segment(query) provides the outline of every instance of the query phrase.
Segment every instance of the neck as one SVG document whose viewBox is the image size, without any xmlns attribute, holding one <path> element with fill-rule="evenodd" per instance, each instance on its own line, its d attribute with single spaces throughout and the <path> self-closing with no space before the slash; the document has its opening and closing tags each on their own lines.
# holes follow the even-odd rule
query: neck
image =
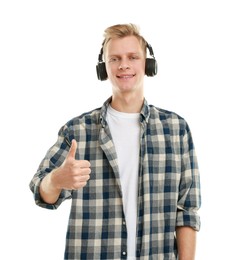
<svg viewBox="0 0 231 260">
<path fill-rule="evenodd" d="M 131 113 L 139 113 L 141 110 L 143 105 L 144 99 L 144 97 L 142 96 L 132 96 L 130 95 L 126 96 L 124 95 L 120 97 L 118 96 L 113 95 L 112 98 L 111 104 L 112 108 L 120 112 Z"/>
</svg>

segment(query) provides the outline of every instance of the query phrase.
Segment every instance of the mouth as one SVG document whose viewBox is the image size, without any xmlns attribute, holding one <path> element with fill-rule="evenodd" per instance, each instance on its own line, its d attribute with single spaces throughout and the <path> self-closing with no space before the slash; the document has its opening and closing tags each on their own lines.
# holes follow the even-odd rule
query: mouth
<svg viewBox="0 0 231 260">
<path fill-rule="evenodd" d="M 136 75 L 134 74 L 125 74 L 121 75 L 117 75 L 117 78 L 122 79 L 129 79 L 134 77 Z"/>
</svg>

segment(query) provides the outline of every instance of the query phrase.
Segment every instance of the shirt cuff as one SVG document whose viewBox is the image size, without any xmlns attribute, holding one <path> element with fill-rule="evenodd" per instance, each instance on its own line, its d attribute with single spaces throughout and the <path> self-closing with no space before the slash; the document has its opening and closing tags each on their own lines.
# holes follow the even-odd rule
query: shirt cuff
<svg viewBox="0 0 231 260">
<path fill-rule="evenodd" d="M 193 228 L 194 230 L 199 231 L 201 223 L 200 222 L 200 218 L 196 211 L 187 211 L 181 210 L 177 212 L 177 217 L 176 226 L 189 226 Z"/>
<path fill-rule="evenodd" d="M 33 187 L 32 191 L 34 194 L 34 198 L 36 205 L 37 205 L 43 208 L 50 209 L 57 209 L 61 204 L 64 200 L 69 199 L 73 196 L 71 196 L 71 191 L 69 190 L 62 190 L 58 199 L 54 204 L 49 204 L 43 201 L 43 200 L 40 195 L 39 191 L 39 187 L 42 180 L 41 179 L 37 179 L 33 185 Z"/>
</svg>

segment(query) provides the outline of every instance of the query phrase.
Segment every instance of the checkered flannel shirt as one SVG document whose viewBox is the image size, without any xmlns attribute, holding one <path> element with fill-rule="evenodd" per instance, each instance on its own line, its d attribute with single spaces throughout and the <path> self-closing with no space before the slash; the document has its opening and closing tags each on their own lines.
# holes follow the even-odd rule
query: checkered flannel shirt
<svg viewBox="0 0 231 260">
<path fill-rule="evenodd" d="M 91 111 L 71 120 L 60 129 L 57 142 L 50 148 L 30 183 L 30 188 L 33 193 L 37 205 L 50 209 L 55 209 L 65 200 L 71 198 L 72 203 L 66 238 L 64 259 L 95 259 L 118 260 L 127 258 L 127 230 L 123 209 L 121 185 L 119 177 L 118 162 L 110 131 L 106 119 L 106 114 L 110 99 L 108 99 L 101 108 Z M 136 228 L 137 234 L 136 257 L 142 260 L 169 260 L 177 259 L 177 252 L 175 236 L 176 226 L 189 226 L 196 230 L 200 230 L 200 219 L 197 213 L 200 206 L 200 184 L 198 168 L 194 147 L 190 130 L 185 120 L 175 113 L 160 109 L 148 104 L 145 99 L 140 115 L 141 132 L 140 137 L 140 147 L 137 224 Z M 62 164 L 69 150 L 68 142 L 75 138 L 79 144 L 75 159 L 89 160 L 91 164 L 91 177 L 86 187 L 78 190 L 63 190 L 58 200 L 53 206 L 43 202 L 39 194 L 39 185 L 44 176 Z"/>
</svg>

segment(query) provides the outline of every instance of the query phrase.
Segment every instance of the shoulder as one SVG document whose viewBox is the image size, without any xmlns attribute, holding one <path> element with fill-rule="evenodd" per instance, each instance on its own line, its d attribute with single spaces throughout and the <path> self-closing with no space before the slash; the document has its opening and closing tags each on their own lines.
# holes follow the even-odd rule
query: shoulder
<svg viewBox="0 0 231 260">
<path fill-rule="evenodd" d="M 83 113 L 78 116 L 75 117 L 68 121 L 66 124 L 68 127 L 78 124 L 85 125 L 97 124 L 99 121 L 101 108 L 96 108 L 96 109 L 86 112 Z"/>
<path fill-rule="evenodd" d="M 96 109 L 86 112 L 83 113 L 69 120 L 60 128 L 59 133 L 61 135 L 68 136 L 74 136 L 78 133 L 79 134 L 85 134 L 87 130 L 88 131 L 93 131 L 95 130 L 99 127 L 100 123 L 100 114 L 101 108 L 96 108 Z"/>
<path fill-rule="evenodd" d="M 153 106 L 154 105 L 149 105 L 150 109 L 150 118 L 152 121 L 159 122 L 162 124 L 164 129 L 177 130 L 178 133 L 183 134 L 189 131 L 189 127 L 187 121 L 182 116 L 175 112 L 165 109 Z"/>
<path fill-rule="evenodd" d="M 175 112 L 165 109 L 161 108 L 151 105 L 149 105 L 150 109 L 152 115 L 157 116 L 162 120 L 169 119 L 173 119 L 184 120 L 182 116 L 181 116 Z"/>
</svg>

